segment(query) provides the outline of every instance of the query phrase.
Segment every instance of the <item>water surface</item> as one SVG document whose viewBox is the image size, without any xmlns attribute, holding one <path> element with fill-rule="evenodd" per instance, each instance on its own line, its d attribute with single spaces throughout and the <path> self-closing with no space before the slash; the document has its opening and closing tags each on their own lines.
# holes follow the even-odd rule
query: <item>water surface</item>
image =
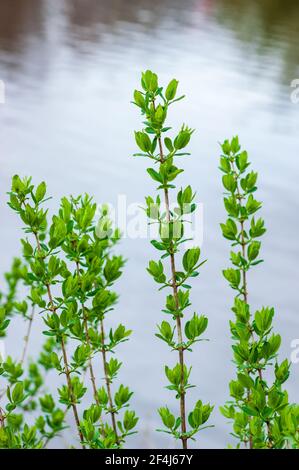
<svg viewBox="0 0 299 470">
<path fill-rule="evenodd" d="M 299 76 L 299 5 L 297 1 L 193 0 L 142 0 L 138 1 L 104 0 L 2 0 L 0 7 L 0 79 L 6 83 L 6 105 L 0 105 L 0 163 L 1 273 L 9 268 L 11 257 L 19 253 L 20 224 L 5 204 L 12 174 L 32 175 L 35 182 L 46 178 L 52 196 L 51 207 L 55 209 L 61 195 L 86 191 L 98 201 L 116 203 L 118 194 L 126 195 L 127 203 L 141 203 L 145 194 L 153 194 L 154 186 L 145 173 L 145 162 L 130 158 L 135 149 L 132 131 L 140 127 L 139 115 L 130 103 L 133 89 L 137 87 L 140 71 L 150 67 L 158 73 L 163 83 L 176 76 L 187 99 L 173 109 L 171 117 L 174 128 L 185 122 L 197 129 L 191 144 L 192 158 L 185 161 L 184 182 L 191 182 L 204 206 L 204 234 L 203 253 L 208 260 L 194 286 L 192 295 L 195 310 L 209 315 L 209 343 L 202 343 L 193 356 L 193 381 L 200 385 L 191 393 L 193 401 L 199 397 L 219 405 L 228 397 L 228 382 L 233 376 L 228 323 L 233 295 L 219 273 L 227 264 L 229 250 L 219 231 L 219 223 L 224 217 L 218 168 L 219 141 L 238 133 L 243 144 L 249 151 L 254 168 L 260 172 L 259 196 L 264 202 L 263 213 L 269 230 L 264 238 L 263 257 L 266 261 L 250 277 L 250 295 L 253 306 L 274 305 L 277 313 L 275 325 L 283 335 L 282 357 L 291 355 L 290 341 L 299 336 L 299 320 L 297 302 L 298 277 L 299 139 L 299 105 L 291 102 L 291 81 Z M 134 329 L 134 337 L 120 349 L 124 363 L 122 378 L 135 389 L 133 404 L 142 419 L 139 436 L 131 440 L 132 447 L 171 446 L 172 442 L 153 430 L 160 425 L 154 409 L 167 402 L 175 405 L 169 392 L 164 389 L 163 363 L 173 363 L 174 358 L 154 335 L 157 322 L 161 319 L 164 295 L 155 292 L 156 287 L 145 271 L 149 256 L 157 256 L 145 239 L 124 239 L 120 248 L 129 261 L 119 285 L 121 299 L 112 322 L 122 321 Z M 212 419 L 217 428 L 203 432 L 198 444 L 202 447 L 224 447 L 231 441 L 230 428 L 216 410 Z M 13 354 L 18 354 L 23 323 L 15 322 L 6 348 Z M 294 365 L 289 387 L 291 399 L 298 399 L 299 381 L 299 366 Z M 30 355 L 38 351 L 41 341 L 38 333 L 31 344 Z"/>
</svg>

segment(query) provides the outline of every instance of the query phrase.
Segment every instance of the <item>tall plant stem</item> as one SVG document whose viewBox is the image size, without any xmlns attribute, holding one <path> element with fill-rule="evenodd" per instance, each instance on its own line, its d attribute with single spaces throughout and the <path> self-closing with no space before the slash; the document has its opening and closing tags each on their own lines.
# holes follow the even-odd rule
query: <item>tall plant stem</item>
<svg viewBox="0 0 299 470">
<path fill-rule="evenodd" d="M 243 286 L 242 293 L 243 299 L 246 304 L 248 304 L 248 300 L 247 279 L 247 275 L 246 271 L 243 267 L 242 270 L 242 282 Z M 240 219 L 239 224 L 240 222 L 241 242 L 241 246 L 242 256 L 245 260 L 246 258 L 246 244 L 244 234 L 244 221 Z M 240 207 L 242 207 L 242 197 L 240 191 L 238 180 L 236 178 L 237 188 L 237 194 L 239 199 Z M 253 450 L 253 442 L 252 435 L 250 432 L 249 439 L 249 448 Z M 247 394 L 247 398 L 249 401 L 250 397 L 250 391 L 248 388 Z M 247 447 L 247 441 L 244 441 L 245 447 Z M 236 171 L 233 164 L 232 165 L 235 172 Z M 253 334 L 251 330 L 251 335 L 253 338 Z"/>
<path fill-rule="evenodd" d="M 243 299 L 246 304 L 248 304 L 248 299 L 247 282 L 247 278 L 245 269 L 242 269 L 243 295 Z M 245 260 L 246 258 L 246 246 L 244 236 L 244 222 L 242 221 L 240 222 L 241 234 L 241 245 L 242 255 Z M 249 440 L 249 448 L 253 450 L 253 441 L 251 432 L 250 431 Z M 250 398 L 250 391 L 248 388 L 247 395 L 248 401 Z M 247 443 L 245 440 L 245 447 L 247 447 Z M 241 202 L 241 198 L 240 201 L 240 205 L 242 205 Z M 251 331 L 251 336 L 253 336 L 252 332 Z M 239 193 L 239 187 L 238 189 L 238 195 Z M 250 417 L 249 420 L 250 422 Z"/>
<path fill-rule="evenodd" d="M 176 322 L 179 346 L 178 350 L 179 354 L 179 360 L 181 372 L 181 383 L 180 406 L 181 430 L 181 438 L 183 450 L 188 448 L 187 442 L 188 438 L 186 436 L 186 411 L 185 400 L 184 379 L 185 381 L 184 372 L 184 350 L 182 345 L 183 341 L 181 320 L 179 316 L 176 316 Z M 177 311 L 179 309 L 178 292 L 178 288 L 176 280 L 176 276 L 175 257 L 171 247 L 170 258 L 171 266 L 172 288 L 176 307 Z M 166 218 L 169 225 L 171 218 L 169 198 L 169 193 L 167 188 L 164 188 L 164 194 L 166 213 Z M 160 162 L 163 163 L 164 161 L 164 156 L 162 143 L 161 138 L 159 135 L 158 140 L 160 156 Z"/>
<path fill-rule="evenodd" d="M 102 348 L 101 348 L 103 363 L 105 380 L 108 399 L 110 410 L 112 424 L 113 430 L 115 434 L 116 442 L 117 445 L 120 445 L 119 437 L 118 435 L 116 422 L 115 415 L 114 403 L 113 402 L 110 384 L 110 380 L 108 374 L 107 366 L 107 362 L 105 346 L 105 336 L 104 323 L 102 318 L 100 321 L 100 325 L 102 340 Z"/>
<path fill-rule="evenodd" d="M 52 437 L 47 437 L 47 438 L 44 443 L 43 448 L 44 449 L 46 448 L 50 441 L 51 441 Z M 64 412 L 64 418 L 66 417 L 68 412 L 68 408 L 66 408 Z"/>
<path fill-rule="evenodd" d="M 5 415 L 2 408 L 0 406 L 0 428 L 3 428 L 4 426 L 5 419 Z"/>
<path fill-rule="evenodd" d="M 83 435 L 80 428 L 80 424 L 77 407 L 75 403 L 72 384 L 71 381 L 70 372 L 69 368 L 67 355 L 63 335 L 61 338 L 61 344 L 63 355 L 67 384 L 69 389 L 72 402 L 72 407 L 75 420 L 79 436 L 83 450 L 85 447 L 83 443 L 84 441 Z"/>
<path fill-rule="evenodd" d="M 28 348 L 29 342 L 32 326 L 33 321 L 34 317 L 35 310 L 35 306 L 33 304 L 31 314 L 28 320 L 28 325 L 26 334 L 24 338 L 24 345 L 21 358 L 21 364 L 23 364 L 25 359 Z"/>
<path fill-rule="evenodd" d="M 243 294 L 243 299 L 246 304 L 248 304 L 248 295 L 247 278 L 247 274 L 245 269 L 243 267 L 242 272 Z M 241 241 L 241 245 L 242 255 L 245 260 L 246 258 L 246 244 L 244 234 L 245 229 L 244 226 L 244 222 L 241 218 L 240 223 Z M 242 197 L 240 191 L 239 185 L 237 180 L 237 193 L 239 200 L 240 205 L 242 208 Z M 262 370 L 258 368 L 258 373 L 260 381 L 262 382 L 263 380 Z M 249 445 L 250 443 L 250 449 L 254 448 L 253 447 L 252 436 L 250 433 Z M 267 426 L 268 436 L 269 438 L 270 429 L 268 421 L 266 424 Z M 253 333 L 251 330 L 251 334 L 252 338 L 254 338 Z M 249 397 L 249 391 L 248 393 L 248 399 Z"/>
<path fill-rule="evenodd" d="M 24 338 L 24 344 L 22 353 L 20 361 L 21 366 L 23 364 L 25 359 L 29 343 L 30 335 L 32 327 L 33 320 L 35 311 L 35 305 L 34 307 L 33 305 L 31 314 L 28 320 L 28 325 L 26 334 Z M 0 398 L 1 400 L 6 393 L 6 390 L 4 390 L 4 391 L 0 393 Z"/>
<path fill-rule="evenodd" d="M 246 258 L 246 244 L 244 234 L 244 222 L 241 218 L 239 221 L 240 225 L 241 239 L 241 245 L 242 255 L 245 260 Z M 243 290 L 242 294 L 244 302 L 248 305 L 248 301 L 247 280 L 246 271 L 243 267 L 242 272 L 242 276 Z M 240 190 L 238 179 L 238 176 L 234 165 L 232 162 L 232 168 L 236 175 L 237 193 L 237 194 L 239 201 L 240 206 L 242 209 L 242 196 Z"/>
<path fill-rule="evenodd" d="M 90 379 L 92 386 L 94 398 L 97 405 L 100 406 L 100 403 L 98 398 L 96 382 L 93 366 L 92 361 L 90 357 L 88 364 Z M 88 324 L 87 317 L 85 311 L 85 306 L 83 301 L 81 305 L 83 316 L 83 321 L 85 332 L 86 339 L 86 343 L 89 347 L 91 351 L 92 350 L 91 343 L 88 330 Z M 77 274 L 80 279 L 80 269 L 79 264 L 77 261 L 76 263 Z"/>
<path fill-rule="evenodd" d="M 246 304 L 248 304 L 248 296 L 247 283 L 247 279 L 246 270 L 244 269 L 242 269 L 243 287 L 243 298 Z M 244 237 L 244 222 L 242 221 L 240 222 L 241 234 L 241 243 L 242 255 L 245 260 L 246 258 L 246 245 Z M 240 204 L 241 206 L 241 201 Z"/>
<path fill-rule="evenodd" d="M 83 449 L 85 449 L 83 435 L 80 426 L 80 422 L 77 407 L 75 401 L 72 383 L 71 382 L 71 376 L 66 349 L 63 334 L 60 340 L 62 350 L 64 365 L 64 370 L 66 377 L 67 386 L 69 391 L 72 403 L 71 404 L 76 425 L 80 441 Z M 50 309 L 54 314 L 57 310 L 54 303 L 50 285 L 47 282 L 46 287 L 50 305 Z M 41 247 L 39 238 L 37 233 L 34 233 L 37 245 L 38 251 L 41 252 Z"/>
<path fill-rule="evenodd" d="M 92 386 L 95 401 L 98 406 L 100 406 L 100 403 L 98 398 L 96 382 L 93 366 L 92 361 L 90 357 L 88 364 L 89 371 L 90 375 L 90 379 Z M 87 345 L 91 346 L 88 330 L 88 326 L 87 319 L 85 313 L 85 308 L 84 304 L 82 304 L 83 316 L 83 320 L 86 337 L 86 341 Z"/>
</svg>

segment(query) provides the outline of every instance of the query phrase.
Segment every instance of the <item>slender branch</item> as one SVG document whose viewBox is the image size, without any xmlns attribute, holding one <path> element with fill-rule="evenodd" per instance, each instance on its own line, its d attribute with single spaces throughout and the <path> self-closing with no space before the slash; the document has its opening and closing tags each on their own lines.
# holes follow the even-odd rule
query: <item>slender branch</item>
<svg viewBox="0 0 299 470">
<path fill-rule="evenodd" d="M 80 422 L 78 414 L 77 405 L 76 407 L 74 396 L 73 389 L 71 381 L 69 365 L 68 364 L 68 360 L 63 335 L 61 338 L 61 344 L 63 355 L 65 370 L 65 372 L 67 380 L 67 384 L 69 389 L 72 402 L 72 407 L 75 420 L 78 431 L 79 437 L 83 448 L 85 448 L 84 443 L 83 445 L 84 440 L 83 435 L 80 428 Z"/>
<path fill-rule="evenodd" d="M 248 298 L 247 275 L 247 271 L 242 267 L 242 279 L 243 287 L 242 292 L 244 302 L 248 305 Z M 240 225 L 241 237 L 241 243 L 242 255 L 245 260 L 246 258 L 246 244 L 244 234 L 245 229 L 244 226 L 244 222 L 241 218 L 239 221 Z M 237 186 L 237 193 L 239 200 L 240 207 L 242 208 L 242 197 L 240 191 L 238 179 L 236 180 Z M 258 369 L 259 378 L 262 384 L 263 379 L 262 370 Z M 253 444 L 252 435 L 250 434 L 249 442 L 251 450 L 253 448 Z M 267 425 L 268 437 L 269 439 L 270 429 L 269 423 L 267 420 L 266 425 Z M 254 335 L 251 329 L 251 336 L 254 341 Z M 250 393 L 248 389 L 248 400 L 250 397 Z M 232 165 L 232 166 L 235 171 L 234 165 Z"/>
<path fill-rule="evenodd" d="M 92 386 L 95 401 L 98 406 L 100 406 L 100 403 L 98 397 L 96 382 L 94 371 L 92 363 L 92 359 L 90 357 L 88 364 L 90 379 Z M 83 322 L 85 331 L 86 339 L 86 343 L 89 347 L 91 351 L 92 347 L 91 349 L 91 343 L 88 330 L 88 324 L 87 317 L 85 311 L 85 306 L 83 301 L 81 305 L 83 316 Z M 80 278 L 80 270 L 79 263 L 80 262 L 76 261 L 76 268 L 78 277 Z"/>
<path fill-rule="evenodd" d="M 181 382 L 180 405 L 181 429 L 182 436 L 181 437 L 183 449 L 187 449 L 188 447 L 187 442 L 188 438 L 186 436 L 186 408 L 185 404 L 184 375 L 184 350 L 182 346 L 178 347 L 179 356 L 179 360 L 181 372 Z M 178 291 L 177 287 L 176 276 L 175 257 L 171 247 L 170 258 L 171 264 L 171 268 L 172 284 L 173 294 L 175 301 L 177 311 L 179 308 Z M 167 188 L 164 188 L 164 193 L 166 212 L 166 217 L 168 224 L 171 222 L 171 218 L 169 198 L 169 193 Z M 176 321 L 178 340 L 179 345 L 182 345 L 183 341 L 181 320 L 179 316 L 176 316 Z M 162 143 L 161 138 L 159 135 L 158 140 L 160 156 L 160 162 L 163 163 L 164 161 L 164 156 Z"/>
<path fill-rule="evenodd" d="M 241 245 L 242 255 L 245 260 L 246 258 L 246 244 L 244 234 L 244 220 L 241 218 L 240 220 L 239 218 L 241 237 Z M 242 291 L 243 299 L 246 304 L 248 304 L 248 300 L 247 281 L 246 271 L 243 267 L 242 270 L 242 277 L 243 287 Z M 242 196 L 240 190 L 239 184 L 238 177 L 234 163 L 232 161 L 232 168 L 236 175 L 236 185 L 237 195 L 239 202 L 240 208 L 242 208 Z"/>
<path fill-rule="evenodd" d="M 71 380 L 71 375 L 69 367 L 68 359 L 63 334 L 61 337 L 61 345 L 63 356 L 64 366 L 67 384 L 69 390 L 70 396 L 72 402 L 71 404 L 73 412 L 74 417 L 76 424 L 81 444 L 83 449 L 86 449 L 83 443 L 84 441 L 83 435 L 80 426 L 80 422 L 77 408 L 74 395 L 73 388 Z M 54 303 L 50 285 L 47 282 L 46 287 L 50 305 L 50 310 L 54 313 L 56 312 L 56 308 Z M 34 233 L 37 245 L 38 251 L 41 252 L 41 247 L 39 238 L 37 233 Z"/>
<path fill-rule="evenodd" d="M 0 406 L 0 428 L 3 428 L 4 427 L 5 417 L 5 413 L 4 415 L 3 410 Z"/>
<path fill-rule="evenodd" d="M 120 442 L 117 430 L 117 426 L 115 416 L 116 413 L 112 397 L 111 389 L 110 384 L 110 380 L 108 374 L 107 366 L 107 362 L 105 346 L 105 336 L 104 323 L 102 318 L 100 321 L 100 325 L 102 341 L 102 346 L 101 350 L 103 362 L 104 371 L 106 387 L 108 398 L 110 410 L 109 411 L 111 415 L 111 418 L 113 430 L 115 434 L 116 442 L 117 445 L 120 445 Z"/>
<path fill-rule="evenodd" d="M 26 335 L 24 338 L 24 345 L 22 354 L 20 363 L 23 364 L 25 359 L 28 348 L 29 342 L 32 326 L 33 321 L 34 317 L 35 309 L 35 305 L 33 305 L 31 314 L 28 320 L 28 325 Z"/>
<path fill-rule="evenodd" d="M 166 134 L 171 128 L 166 123 L 169 106 L 185 96 L 175 98 L 179 81 L 171 79 L 164 92 L 159 83 L 157 74 L 148 69 L 142 73 L 141 82 L 142 90 L 134 90 L 134 104 L 140 108 L 142 116 L 146 117 L 143 129 L 135 132 L 135 142 L 142 152 L 133 155 L 147 157 L 157 164 L 158 168 L 147 168 L 147 172 L 152 179 L 159 184 L 156 189 L 159 193 L 162 188 L 162 201 L 161 194 L 157 194 L 155 200 L 150 196 L 146 197 L 146 206 L 145 210 L 150 223 L 158 223 L 159 236 L 150 243 L 160 252 L 159 261 L 150 260 L 147 270 L 156 282 L 161 285 L 160 290 L 170 287 L 170 294 L 166 298 L 166 308 L 161 311 L 170 314 L 175 323 L 174 327 L 167 321 L 163 321 L 158 327 L 159 333 L 155 335 L 165 342 L 171 349 L 179 353 L 173 369 L 165 365 L 165 374 L 169 384 L 167 388 L 176 392 L 176 398 L 179 402 L 179 408 L 178 417 L 171 413 L 167 405 L 158 409 L 164 428 L 160 430 L 181 441 L 183 449 L 187 449 L 189 439 L 194 440 L 194 436 L 206 426 L 202 426 L 208 419 L 213 409 L 210 404 L 203 405 L 201 400 L 197 401 L 194 408 L 188 415 L 188 424 L 186 414 L 186 400 L 187 390 L 192 386 L 189 382 L 190 371 L 185 364 L 184 350 L 191 351 L 191 347 L 207 328 L 208 320 L 206 316 L 195 313 L 187 323 L 184 311 L 191 305 L 189 298 L 191 285 L 185 284 L 186 279 L 195 277 L 199 274 L 197 270 L 203 263 L 198 263 L 200 256 L 200 250 L 199 246 L 184 250 L 181 270 L 176 269 L 176 254 L 179 250 L 179 246 L 184 242 L 184 225 L 187 221 L 183 214 L 191 214 L 196 208 L 196 204 L 192 202 L 196 196 L 190 185 L 179 190 L 175 196 L 178 206 L 172 212 L 170 204 L 170 190 L 176 187 L 173 183 L 184 170 L 175 166 L 175 157 L 191 155 L 183 149 L 188 145 L 194 130 L 183 123 L 176 137 L 172 138 Z M 170 266 L 166 266 L 168 256 L 170 260 Z"/>
<path fill-rule="evenodd" d="M 21 366 L 24 362 L 28 348 L 29 342 L 32 326 L 33 321 L 34 317 L 35 310 L 35 306 L 33 304 L 31 314 L 28 320 L 28 325 L 26 334 L 24 338 L 24 344 L 22 353 L 20 361 Z M 4 391 L 0 393 L 0 398 L 1 400 L 6 393 L 6 390 L 4 390 Z"/>
<path fill-rule="evenodd" d="M 51 438 L 52 440 L 54 436 L 50 436 L 52 437 L 48 436 L 43 445 L 43 449 L 45 449 L 48 445 L 51 440 Z M 66 408 L 64 412 L 64 418 L 66 417 L 68 410 L 68 408 Z"/>
<path fill-rule="evenodd" d="M 100 406 L 100 403 L 98 398 L 96 382 L 94 371 L 92 363 L 92 359 L 90 357 L 89 361 L 88 366 L 90 374 L 90 378 L 94 395 L 94 398 L 97 405 Z M 90 339 L 88 331 L 88 327 L 87 318 L 85 314 L 85 308 L 84 304 L 82 304 L 83 316 L 83 320 L 86 337 L 86 342 L 90 347 Z"/>
<path fill-rule="evenodd" d="M 241 269 L 242 273 L 242 282 L 243 286 L 242 289 L 242 293 L 243 299 L 246 304 L 248 304 L 248 300 L 247 279 L 247 273 L 243 266 Z M 246 258 L 246 244 L 244 234 L 244 222 L 241 218 L 241 220 L 239 220 L 240 225 L 241 239 L 241 245 L 242 255 L 245 260 Z M 242 197 L 240 191 L 239 185 L 238 178 L 236 178 L 237 190 L 237 194 L 239 201 L 240 206 L 242 209 Z M 249 448 L 253 450 L 253 440 L 251 432 L 249 434 Z M 247 393 L 247 399 L 249 402 L 250 398 L 250 391 L 248 388 Z M 247 447 L 247 441 L 245 439 L 244 443 L 246 449 Z M 235 168 L 234 163 L 232 163 L 232 167 L 235 172 Z M 251 336 L 253 339 L 253 334 L 251 330 Z M 252 418 L 249 418 L 249 422 L 250 420 Z"/>
</svg>

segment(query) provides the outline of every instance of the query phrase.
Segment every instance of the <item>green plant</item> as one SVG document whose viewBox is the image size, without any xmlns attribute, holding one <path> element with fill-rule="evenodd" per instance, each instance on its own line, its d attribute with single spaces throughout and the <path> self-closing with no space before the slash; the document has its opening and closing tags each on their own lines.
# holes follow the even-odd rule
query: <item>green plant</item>
<svg viewBox="0 0 299 470">
<path fill-rule="evenodd" d="M 114 329 L 109 329 L 109 335 L 106 334 L 105 327 L 107 316 L 117 302 L 118 296 L 110 289 L 121 275 L 125 260 L 120 256 L 111 255 L 111 250 L 120 238 L 120 230 L 113 230 L 107 206 L 102 207 L 97 227 L 94 222 L 97 205 L 87 196 L 75 198 L 63 198 L 61 203 L 60 216 L 70 228 L 69 232 L 62 246 L 67 258 L 74 264 L 75 270 L 70 287 L 80 307 L 79 318 L 73 326 L 71 332 L 78 340 L 85 344 L 84 349 L 78 350 L 77 360 L 84 366 L 87 361 L 92 390 L 97 407 L 102 409 L 111 416 L 111 427 L 107 425 L 103 428 L 102 433 L 105 437 L 104 441 L 105 447 L 121 446 L 127 437 L 131 434 L 138 420 L 134 412 L 126 410 L 122 421 L 117 419 L 121 411 L 128 407 L 129 401 L 133 393 L 128 388 L 121 384 L 113 396 L 111 387 L 122 364 L 114 357 L 108 360 L 108 354 L 113 354 L 116 347 L 123 342 L 127 341 L 131 333 L 121 323 Z M 92 356 L 99 353 L 102 360 L 104 375 L 105 387 L 97 388 Z M 83 431 L 90 442 L 93 428 L 92 424 L 85 413 L 83 424 Z M 91 447 L 97 444 L 91 441 Z M 83 351 L 91 353 L 86 355 Z M 92 438 L 97 439 L 95 434 Z"/>
<path fill-rule="evenodd" d="M 6 292 L 0 292 L 0 300 L 1 308 L 4 309 L 7 319 L 13 315 L 15 304 L 16 299 L 17 301 L 17 290 L 20 283 L 25 279 L 27 274 L 27 270 L 26 266 L 22 264 L 22 261 L 18 258 L 14 258 L 9 272 L 6 272 L 4 275 L 6 286 Z M 0 335 L 5 335 L 5 328 Z"/>
<path fill-rule="evenodd" d="M 194 344 L 199 341 L 207 326 L 208 321 L 206 317 L 195 313 L 183 326 L 185 311 L 191 304 L 189 299 L 190 287 L 187 281 L 199 275 L 198 269 L 205 262 L 200 260 L 200 249 L 196 247 L 185 250 L 182 259 L 182 267 L 177 269 L 177 256 L 185 241 L 184 234 L 184 218 L 196 209 L 195 196 L 190 185 L 179 190 L 176 197 L 177 205 L 173 210 L 170 203 L 170 190 L 175 188 L 174 182 L 179 174 L 184 171 L 174 164 L 174 160 L 188 154 L 184 150 L 190 140 L 193 131 L 184 124 L 173 140 L 167 134 L 171 128 L 167 126 L 166 119 L 170 106 L 184 96 L 176 98 L 178 83 L 175 79 L 170 82 L 164 93 L 162 87 L 158 83 L 157 75 L 148 69 L 142 76 L 141 81 L 142 91 L 134 90 L 134 103 L 140 110 L 145 119 L 144 124 L 144 129 L 135 133 L 135 140 L 141 152 L 134 155 L 138 157 L 147 157 L 155 166 L 147 169 L 147 173 L 158 185 L 157 190 L 162 192 L 164 199 L 163 206 L 159 193 L 154 200 L 151 196 L 147 196 L 145 210 L 151 222 L 159 225 L 159 240 L 151 240 L 152 245 L 161 253 L 161 259 L 157 261 L 150 261 L 147 269 L 149 273 L 160 286 L 160 289 L 169 288 L 171 292 L 166 299 L 166 306 L 163 311 L 174 321 L 174 326 L 164 319 L 158 327 L 157 336 L 167 344 L 172 350 L 177 352 L 179 361 L 173 368 L 165 366 L 165 374 L 170 384 L 167 388 L 174 391 L 180 402 L 180 414 L 176 418 L 167 407 L 160 408 L 159 412 L 166 432 L 181 440 L 183 448 L 187 448 L 188 440 L 204 427 L 212 411 L 210 404 L 203 405 L 200 399 L 188 416 L 190 430 L 187 429 L 186 408 L 186 392 L 192 385 L 188 382 L 191 370 L 185 363 L 185 352 L 190 351 Z M 170 266 L 170 276 L 168 277 L 166 269 L 166 260 Z"/>
<path fill-rule="evenodd" d="M 232 399 L 221 410 L 225 417 L 233 420 L 233 435 L 239 442 L 251 448 L 281 448 L 290 446 L 298 447 L 299 429 L 299 406 L 289 404 L 288 395 L 281 385 L 289 378 L 290 364 L 286 359 L 279 364 L 277 357 L 281 342 L 281 335 L 273 333 L 274 308 L 264 307 L 252 314 L 249 303 L 248 274 L 251 268 L 261 263 L 260 255 L 261 243 L 259 239 L 266 231 L 263 219 L 255 217 L 262 205 L 254 196 L 258 174 L 248 169 L 249 164 L 247 152 L 241 150 L 237 136 L 230 141 L 226 140 L 222 145 L 222 154 L 220 160 L 220 168 L 223 173 L 222 181 L 225 191 L 224 204 L 229 218 L 221 226 L 223 236 L 232 243 L 231 259 L 232 267 L 223 271 L 224 276 L 236 293 L 233 309 L 235 319 L 229 323 L 234 343 L 232 347 L 237 371 L 237 378 L 229 383 L 230 395 Z M 272 381 L 267 379 L 272 372 Z"/>
<path fill-rule="evenodd" d="M 82 448 L 113 448 L 120 447 L 136 425 L 138 419 L 133 411 L 125 410 L 132 394 L 128 388 L 121 385 L 113 397 L 110 384 L 116 377 L 121 364 L 117 359 L 112 358 L 108 361 L 107 356 L 119 344 L 127 339 L 131 332 L 121 324 L 114 330 L 110 329 L 108 342 L 104 328 L 104 322 L 117 300 L 117 296 L 110 288 L 119 277 L 124 263 L 121 257 L 112 255 L 111 250 L 120 237 L 119 230 L 112 231 L 107 209 L 103 207 L 97 225 L 95 219 L 97 206 L 87 195 L 76 198 L 62 198 L 59 214 L 53 216 L 51 224 L 48 230 L 48 210 L 43 208 L 46 201 L 46 185 L 44 181 L 35 188 L 30 178 L 20 179 L 18 175 L 13 177 L 9 206 L 18 213 L 25 226 L 26 238 L 22 240 L 24 258 L 29 267 L 26 281 L 30 289 L 29 300 L 41 310 L 46 329 L 43 333 L 49 338 L 43 348 L 38 361 L 46 370 L 53 368 L 65 378 L 65 382 L 58 390 L 59 401 L 65 406 L 65 411 L 57 409 L 53 397 L 48 394 L 38 399 L 43 413 L 37 420 L 32 432 L 38 431 L 46 441 L 33 442 L 37 446 L 46 445 L 54 434 L 46 428 L 49 423 L 59 422 L 60 432 L 67 409 L 72 409 L 78 435 Z M 98 356 L 102 358 L 106 387 L 97 388 L 93 360 Z M 87 366 L 94 401 L 81 413 L 81 402 L 87 390 L 84 378 Z M 112 426 L 104 421 L 103 412 L 111 414 Z M 124 409 L 123 419 L 116 420 Z M 11 432 L 9 425 L 5 433 Z M 9 416 L 4 417 L 7 421 Z"/>
<path fill-rule="evenodd" d="M 0 374 L 6 383 L 6 388 L 0 395 L 2 401 L 6 395 L 6 407 L 0 407 L 0 448 L 41 448 L 64 429 L 64 414 L 55 404 L 53 399 L 53 407 L 45 413 L 41 406 L 43 394 L 43 388 L 44 383 L 43 376 L 49 368 L 41 360 L 40 365 L 30 360 L 28 365 L 24 365 L 26 352 L 28 346 L 33 317 L 32 312 L 27 316 L 28 306 L 26 301 L 18 301 L 17 289 L 21 282 L 29 286 L 27 265 L 21 263 L 21 259 L 15 258 L 10 271 L 5 276 L 7 287 L 7 293 L 1 295 L 0 318 L 0 324 L 1 336 L 5 336 L 9 327 L 11 318 L 21 314 L 28 323 L 22 355 L 20 360 L 14 360 L 11 356 L 0 358 Z M 41 413 L 36 419 L 33 425 L 27 423 L 32 422 L 32 412 Z M 42 420 L 44 421 L 43 427 L 39 426 Z M 44 368 L 44 372 L 40 370 L 40 366 Z M 34 302 L 31 307 L 34 308 Z"/>
</svg>

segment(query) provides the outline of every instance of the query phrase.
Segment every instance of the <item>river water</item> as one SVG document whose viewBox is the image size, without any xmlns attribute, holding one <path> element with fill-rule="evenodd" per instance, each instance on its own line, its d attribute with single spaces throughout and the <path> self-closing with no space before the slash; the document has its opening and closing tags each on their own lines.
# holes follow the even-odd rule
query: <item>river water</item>
<svg viewBox="0 0 299 470">
<path fill-rule="evenodd" d="M 276 308 L 275 327 L 283 334 L 282 357 L 290 357 L 292 340 L 299 338 L 298 284 L 299 134 L 299 104 L 291 97 L 293 80 L 299 79 L 299 3 L 295 0 L 217 0 L 126 0 L 2 0 L 0 7 L 0 78 L 5 84 L 5 104 L 0 104 L 0 221 L 1 273 L 9 268 L 11 257 L 19 253 L 20 224 L 5 204 L 12 174 L 31 175 L 36 182 L 46 178 L 49 192 L 53 197 L 50 208 L 55 209 L 61 195 L 88 192 L 98 201 L 116 204 L 120 195 L 127 205 L 141 203 L 145 195 L 154 193 L 153 183 L 146 175 L 144 161 L 130 158 L 135 150 L 133 130 L 141 128 L 137 109 L 130 104 L 133 89 L 138 86 L 140 72 L 148 67 L 157 71 L 163 83 L 176 76 L 187 98 L 174 108 L 171 117 L 174 128 L 185 122 L 196 129 L 191 145 L 192 157 L 184 160 L 185 170 L 181 184 L 191 182 L 203 207 L 203 254 L 208 260 L 194 284 L 192 295 L 195 310 L 209 315 L 208 342 L 197 346 L 193 355 L 193 382 L 199 385 L 189 393 L 194 401 L 198 397 L 217 405 L 211 421 L 216 427 L 203 432 L 193 447 L 225 447 L 232 440 L 230 427 L 217 409 L 228 397 L 228 382 L 234 375 L 230 345 L 229 322 L 232 293 L 220 273 L 228 263 L 229 247 L 219 231 L 219 224 L 224 218 L 218 161 L 220 141 L 237 133 L 243 145 L 249 152 L 253 167 L 260 173 L 258 197 L 264 202 L 262 213 L 268 229 L 263 246 L 264 263 L 251 274 L 249 292 L 253 306 L 272 305 Z M 176 406 L 171 393 L 164 389 L 163 364 L 173 364 L 174 358 L 154 335 L 156 324 L 162 317 L 164 294 L 159 293 L 145 269 L 150 256 L 156 256 L 147 239 L 125 237 L 119 248 L 128 260 L 124 274 L 118 284 L 120 301 L 111 322 L 122 321 L 135 330 L 132 340 L 119 349 L 124 365 L 120 377 L 135 390 L 133 404 L 141 419 L 138 436 L 131 438 L 130 446 L 147 447 L 171 447 L 171 441 L 153 430 L 160 425 L 155 409 L 165 403 Z M 9 353 L 19 355 L 23 323 L 19 320 L 13 324 L 6 348 Z M 294 364 L 288 387 L 292 400 L 298 400 L 299 382 L 299 365 Z M 37 332 L 29 347 L 33 357 L 42 342 Z M 42 328 L 41 321 L 36 322 L 36 332 Z M 65 445 L 63 440 L 53 445 Z"/>
</svg>

